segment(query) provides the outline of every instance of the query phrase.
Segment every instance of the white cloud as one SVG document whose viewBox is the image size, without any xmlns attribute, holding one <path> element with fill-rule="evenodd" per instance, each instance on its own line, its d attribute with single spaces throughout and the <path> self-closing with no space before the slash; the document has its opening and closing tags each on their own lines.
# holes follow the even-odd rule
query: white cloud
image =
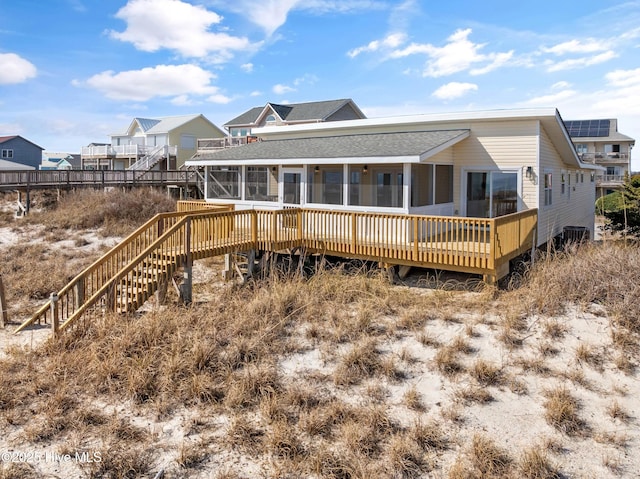
<svg viewBox="0 0 640 479">
<path fill-rule="evenodd" d="M 533 98 L 527 101 L 526 104 L 530 105 L 549 106 L 553 107 L 557 106 L 561 102 L 574 97 L 577 93 L 576 91 L 569 89 L 552 94 L 545 95 Z"/>
<path fill-rule="evenodd" d="M 615 70 L 606 74 L 605 77 L 608 82 L 613 86 L 617 87 L 621 87 L 640 86 L 640 68 L 637 68 L 633 70 Z"/>
<path fill-rule="evenodd" d="M 231 103 L 232 99 L 222 94 L 215 94 L 207 98 L 207 101 L 218 104 L 226 104 Z"/>
<path fill-rule="evenodd" d="M 177 106 L 189 106 L 194 104 L 193 100 L 191 100 L 187 94 L 183 94 L 176 97 L 171 100 L 171 103 Z"/>
<path fill-rule="evenodd" d="M 488 73 L 501 67 L 509 63 L 513 56 L 514 50 L 507 52 L 488 55 L 486 59 L 491 59 L 490 63 L 485 66 L 481 68 L 475 68 L 470 70 L 470 75 L 482 75 Z"/>
<path fill-rule="evenodd" d="M 551 47 L 542 47 L 541 50 L 546 53 L 552 53 L 556 55 L 564 55 L 572 53 L 594 53 L 608 50 L 610 47 L 610 42 L 605 40 L 587 39 L 583 41 L 574 39 L 572 40 L 560 43 Z"/>
<path fill-rule="evenodd" d="M 262 93 L 263 92 L 255 90 L 257 91 L 252 91 L 250 94 L 251 97 L 254 97 L 262 95 Z"/>
<path fill-rule="evenodd" d="M 472 31 L 472 29 L 458 30 L 447 39 L 448 43 L 442 47 L 436 47 L 429 45 L 427 53 L 430 57 L 422 76 L 437 77 L 448 75 L 469 69 L 474 64 L 485 62 L 489 62 L 489 66 L 484 67 L 484 70 L 489 71 L 502 65 L 511 57 L 512 53 L 490 54 L 483 54 L 479 51 L 484 48 L 486 44 L 480 44 L 471 42 L 468 38 Z M 483 69 L 479 68 L 475 70 L 477 75 L 483 73 Z"/>
<path fill-rule="evenodd" d="M 462 97 L 468 93 L 478 90 L 478 85 L 471 83 L 451 82 L 442 86 L 433 92 L 432 96 L 442 100 L 449 100 Z"/>
<path fill-rule="evenodd" d="M 286 23 L 289 13 L 294 10 L 304 10 L 320 15 L 330 13 L 348 14 L 357 11 L 369 11 L 375 9 L 383 9 L 388 8 L 386 2 L 371 0 L 236 0 L 232 2 L 224 0 L 218 0 L 213 3 L 239 14 L 246 16 L 251 22 L 263 29 L 267 36 L 271 36 L 279 28 Z"/>
<path fill-rule="evenodd" d="M 184 97 L 188 95 L 215 95 L 219 92 L 216 86 L 211 85 L 211 81 L 216 78 L 214 74 L 195 65 L 186 64 L 184 65 L 161 65 L 135 70 L 116 73 L 112 71 L 106 71 L 93 76 L 84 82 L 88 86 L 104 93 L 107 97 L 118 100 L 146 101 L 155 97 L 176 97 L 174 101 L 186 101 Z M 84 83 L 74 79 L 72 83 L 76 86 L 80 86 Z"/>
<path fill-rule="evenodd" d="M 287 93 L 296 91 L 296 89 L 292 87 L 285 85 L 281 84 L 277 84 L 273 86 L 272 90 L 274 93 L 279 95 Z"/>
<path fill-rule="evenodd" d="M 247 73 L 249 73 L 253 72 L 254 66 L 252 63 L 246 63 L 241 65 L 241 69 Z"/>
<path fill-rule="evenodd" d="M 250 50 L 255 47 L 245 37 L 235 37 L 225 33 L 216 33 L 208 31 L 210 27 L 222 21 L 222 17 L 216 13 L 208 10 L 201 6 L 197 6 L 177 0 L 131 0 L 114 15 L 128 24 L 124 32 L 109 31 L 112 38 L 131 43 L 140 50 L 151 52 L 164 48 L 176 51 L 186 57 L 207 58 L 214 62 L 223 62 L 231 57 L 234 50 Z"/>
<path fill-rule="evenodd" d="M 310 85 L 314 84 L 319 80 L 316 76 L 312 74 L 306 74 L 293 80 L 293 86 L 282 84 L 277 84 L 272 87 L 272 91 L 276 94 L 280 95 L 291 92 L 297 91 L 297 87 L 305 84 Z"/>
<path fill-rule="evenodd" d="M 301 0 L 264 0 L 260 1 L 249 1 L 239 2 L 242 4 L 248 4 L 247 9 L 243 11 L 248 17 L 251 22 L 261 27 L 265 32 L 267 36 L 271 36 L 276 30 L 286 22 L 289 11 L 293 9 L 297 4 L 301 3 Z"/>
<path fill-rule="evenodd" d="M 616 53 L 612 51 L 608 51 L 603 53 L 589 57 L 569 59 L 558 62 L 549 61 L 545 62 L 548 72 L 554 72 L 586 67 L 598 64 L 603 63 L 617 57 Z"/>
<path fill-rule="evenodd" d="M 0 84 L 15 84 L 22 83 L 36 76 L 37 74 L 37 69 L 32 63 L 16 54 L 12 53 L 0 54 Z"/>
<path fill-rule="evenodd" d="M 382 48 L 388 48 L 392 49 L 398 47 L 406 41 L 406 35 L 403 33 L 395 33 L 387 35 L 383 40 L 375 40 L 364 46 L 358 47 L 348 51 L 347 54 L 349 57 L 354 58 L 360 54 L 366 52 L 374 52 L 379 50 Z"/>
<path fill-rule="evenodd" d="M 392 50 L 386 55 L 386 59 L 396 59 L 418 54 L 425 55 L 429 58 L 421 75 L 427 77 L 437 77 L 444 76 L 467 70 L 473 75 L 480 75 L 488 73 L 507 64 L 512 60 L 514 51 L 482 54 L 481 50 L 487 45 L 471 42 L 468 38 L 472 32 L 471 28 L 456 31 L 447 38 L 447 42 L 444 46 L 440 47 L 428 43 L 424 44 L 414 42 L 402 48 L 398 48 L 406 42 L 406 36 L 400 33 L 388 36 L 383 41 L 375 40 L 367 45 L 350 50 L 347 54 L 352 58 L 364 52 L 375 52 L 384 48 Z"/>
<path fill-rule="evenodd" d="M 551 86 L 552 91 L 553 90 L 566 89 L 571 87 L 571 84 L 568 82 L 564 81 L 560 81 L 555 83 Z"/>
</svg>

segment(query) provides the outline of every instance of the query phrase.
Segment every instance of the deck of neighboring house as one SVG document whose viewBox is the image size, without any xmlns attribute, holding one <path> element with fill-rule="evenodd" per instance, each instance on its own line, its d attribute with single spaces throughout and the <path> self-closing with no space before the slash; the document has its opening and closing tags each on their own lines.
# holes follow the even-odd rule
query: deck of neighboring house
<svg viewBox="0 0 640 479">
<path fill-rule="evenodd" d="M 183 198 L 193 197 L 189 192 L 202 192 L 204 179 L 199 172 L 195 170 L 186 169 L 169 171 L 153 170 L 140 171 L 136 170 L 30 170 L 0 171 L 0 192 L 18 191 L 18 205 L 23 212 L 28 212 L 30 207 L 30 192 L 34 190 L 51 189 L 67 190 L 79 188 L 136 187 L 142 186 L 161 187 L 175 187 L 181 189 Z M 21 194 L 25 194 L 24 199 Z"/>
<path fill-rule="evenodd" d="M 233 211 L 231 206 L 221 206 L 195 201 L 179 202 L 177 212 L 157 215 L 77 276 L 18 328 L 16 332 L 36 322 L 50 323 L 55 334 L 71 325 L 83 315 L 108 310 L 125 313 L 136 311 L 152 294 L 164 295 L 169 282 L 179 268 L 186 269 L 185 279 L 191 282 L 191 268 L 193 261 L 207 257 L 246 252 L 290 252 L 296 248 L 303 254 L 320 254 L 378 262 L 384 266 L 403 265 L 482 274 L 487 282 L 494 282 L 508 273 L 510 260 L 532 249 L 536 243 L 537 210 L 533 209 L 492 219 L 365 213 L 296 208 L 280 210 L 251 210 Z"/>
</svg>

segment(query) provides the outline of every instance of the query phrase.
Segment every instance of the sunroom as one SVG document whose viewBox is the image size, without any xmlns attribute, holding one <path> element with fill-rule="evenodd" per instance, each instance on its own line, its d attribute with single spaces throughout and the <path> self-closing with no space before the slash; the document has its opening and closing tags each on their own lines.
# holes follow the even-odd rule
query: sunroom
<svg viewBox="0 0 640 479">
<path fill-rule="evenodd" d="M 186 163 L 190 166 L 205 167 L 206 200 L 219 203 L 232 202 L 237 208 L 280 209 L 284 207 L 301 207 L 350 211 L 448 215 L 454 215 L 454 168 L 451 147 L 469 136 L 469 130 L 441 130 L 433 131 L 349 135 L 265 141 L 231 149 L 202 154 Z"/>
</svg>

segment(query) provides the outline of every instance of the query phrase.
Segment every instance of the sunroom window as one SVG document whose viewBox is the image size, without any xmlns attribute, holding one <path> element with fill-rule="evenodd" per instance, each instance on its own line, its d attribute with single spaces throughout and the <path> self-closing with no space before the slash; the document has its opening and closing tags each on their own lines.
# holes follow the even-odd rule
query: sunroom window
<svg viewBox="0 0 640 479">
<path fill-rule="evenodd" d="M 251 201 L 278 201 L 278 190 L 277 167 L 273 166 L 259 166 L 255 167 L 249 166 L 247 170 L 245 185 L 245 199 Z"/>
<path fill-rule="evenodd" d="M 372 166 L 362 165 L 351 165 L 349 171 L 349 204 L 352 206 L 364 206 L 395 207 L 399 208 L 403 207 L 403 169 L 401 165 L 376 165 Z"/>
<path fill-rule="evenodd" d="M 208 182 L 208 198 L 219 199 L 240 199 L 240 171 L 239 167 L 212 166 L 209 167 Z"/>
<path fill-rule="evenodd" d="M 339 205 L 343 204 L 343 165 L 323 165 L 323 166 L 308 167 L 307 190 L 307 202 L 312 203 Z"/>
</svg>

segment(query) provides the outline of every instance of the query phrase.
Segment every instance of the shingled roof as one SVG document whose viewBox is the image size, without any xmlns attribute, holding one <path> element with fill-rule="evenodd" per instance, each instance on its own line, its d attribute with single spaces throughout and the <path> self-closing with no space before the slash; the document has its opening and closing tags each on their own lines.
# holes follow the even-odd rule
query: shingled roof
<svg viewBox="0 0 640 479">
<path fill-rule="evenodd" d="M 256 125 L 265 110 L 270 109 L 280 116 L 281 119 L 286 122 L 324 121 L 333 114 L 339 110 L 345 105 L 350 103 L 358 113 L 362 114 L 359 109 L 351 99 L 340 99 L 335 100 L 288 104 L 267 103 L 264 107 L 255 107 L 247 111 L 226 123 L 224 127 L 239 126 Z"/>
<path fill-rule="evenodd" d="M 467 137 L 470 130 L 439 130 L 433 131 L 367 134 L 275 140 L 252 143 L 238 147 L 199 154 L 188 164 L 211 164 L 210 160 L 224 164 L 228 162 L 248 162 L 255 160 L 347 159 L 368 158 L 402 157 L 404 161 L 419 161 Z"/>
</svg>

